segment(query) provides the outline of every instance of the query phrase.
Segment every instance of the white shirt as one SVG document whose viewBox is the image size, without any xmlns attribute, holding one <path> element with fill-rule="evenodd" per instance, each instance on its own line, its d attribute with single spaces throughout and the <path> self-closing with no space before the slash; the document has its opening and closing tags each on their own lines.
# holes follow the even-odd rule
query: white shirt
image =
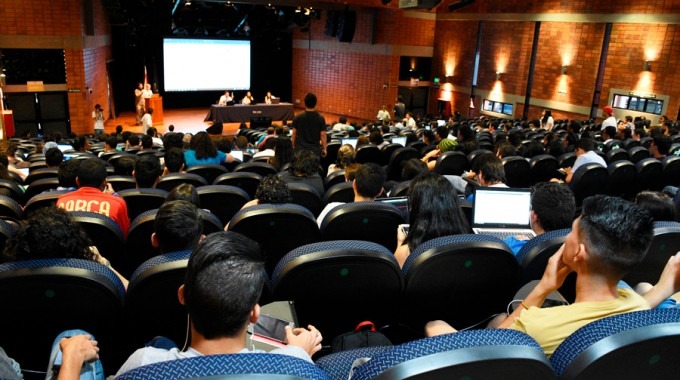
<svg viewBox="0 0 680 380">
<path fill-rule="evenodd" d="M 227 105 L 228 102 L 232 102 L 234 100 L 230 97 L 232 96 L 222 95 L 219 100 L 218 104 L 221 105 Z"/>
<path fill-rule="evenodd" d="M 327 204 L 323 210 L 322 210 L 317 219 L 317 223 L 319 227 L 320 228 L 324 218 L 335 208 L 338 206 L 346 204 L 343 202 L 332 202 Z"/>
<path fill-rule="evenodd" d="M 412 118 L 409 118 L 406 126 L 411 129 L 416 129 L 417 127 L 417 125 L 415 119 L 411 117 Z"/>
<path fill-rule="evenodd" d="M 154 95 L 153 94 L 152 90 L 146 90 L 146 89 L 142 91 L 144 99 L 145 98 L 150 98 Z"/>
<path fill-rule="evenodd" d="M 246 97 L 244 97 L 242 101 L 242 104 L 247 105 L 251 104 L 251 102 L 252 102 L 250 98 Z"/>
<path fill-rule="evenodd" d="M 605 160 L 594 151 L 590 151 L 578 156 L 576 159 L 571 171 L 574 173 L 579 167 L 589 163 L 596 163 L 606 168 L 607 166 Z"/>
<path fill-rule="evenodd" d="M 253 157 L 254 158 L 265 157 L 269 157 L 270 158 L 275 156 L 275 151 L 271 149 L 265 149 L 254 154 Z"/>
<path fill-rule="evenodd" d="M 347 130 L 348 125 L 341 123 L 336 123 L 332 128 L 333 131 L 343 131 Z"/>
<path fill-rule="evenodd" d="M 546 130 L 550 131 L 553 129 L 554 125 L 554 120 L 552 116 L 549 116 L 544 126 L 543 126 Z"/>
<path fill-rule="evenodd" d="M 378 112 L 377 119 L 381 121 L 390 119 L 390 115 L 388 111 L 386 110 L 381 110 Z"/>
<path fill-rule="evenodd" d="M 145 114 L 144 114 L 141 120 L 142 122 L 142 132 L 145 134 L 148 128 L 153 126 L 153 123 L 151 114 L 147 113 Z"/>
<path fill-rule="evenodd" d="M 98 130 L 104 129 L 103 112 L 92 111 L 92 118 L 95 120 L 94 127 L 95 130 L 100 129 Z"/>
<path fill-rule="evenodd" d="M 606 127 L 611 126 L 616 128 L 617 126 L 617 122 L 615 117 L 614 116 L 610 116 L 610 117 L 604 120 L 601 126 L 601 130 L 604 130 Z"/>
</svg>

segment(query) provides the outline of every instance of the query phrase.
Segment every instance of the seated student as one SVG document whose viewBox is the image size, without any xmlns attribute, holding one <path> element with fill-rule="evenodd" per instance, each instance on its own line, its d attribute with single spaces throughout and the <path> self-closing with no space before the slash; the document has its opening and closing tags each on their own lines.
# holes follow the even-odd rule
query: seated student
<svg viewBox="0 0 680 380">
<path fill-rule="evenodd" d="M 457 142 L 451 139 L 443 138 L 439 143 L 436 149 L 432 150 L 422 157 L 421 161 L 427 164 L 429 171 L 433 171 L 435 167 L 437 162 L 436 158 L 442 153 L 453 150 L 457 147 Z"/>
<path fill-rule="evenodd" d="M 177 186 L 169 192 L 165 199 L 164 203 L 179 200 L 187 201 L 200 208 L 200 198 L 196 189 L 192 184 L 183 183 Z"/>
<path fill-rule="evenodd" d="M 56 148 L 51 148 L 46 151 L 45 158 L 46 164 L 48 168 L 58 168 L 63 161 L 64 156 L 60 149 Z"/>
<path fill-rule="evenodd" d="M 275 149 L 278 139 L 279 138 L 274 137 L 268 139 L 264 141 L 263 148 L 264 149 L 259 151 L 253 155 L 253 159 L 262 157 L 267 158 L 271 158 L 275 156 L 275 152 L 274 147 Z"/>
<path fill-rule="evenodd" d="M 647 300 L 629 289 L 617 289 L 618 282 L 630 271 L 643 260 L 653 238 L 653 220 L 648 212 L 620 198 L 598 195 L 583 200 L 582 215 L 573 222 L 571 231 L 562 247 L 550 258 L 542 278 L 517 309 L 500 323 L 499 327 L 522 331 L 533 337 L 543 349 L 549 357 L 561 342 L 579 328 L 593 321 L 613 315 L 648 309 L 650 305 Z M 576 301 L 571 305 L 541 308 L 546 297 L 561 286 L 570 272 L 576 272 Z M 428 337 L 457 331 L 441 320 L 427 323 L 426 331 Z"/>
<path fill-rule="evenodd" d="M 397 248 L 395 256 L 401 268 L 404 265 L 411 251 L 426 241 L 439 237 L 466 233 L 470 233 L 470 227 L 461 209 L 456 192 L 451 183 L 442 176 L 434 173 L 427 173 L 412 180 L 409 190 L 409 232 L 406 236 L 399 227 L 397 233 Z"/>
<path fill-rule="evenodd" d="M 68 213 L 60 208 L 54 207 L 46 207 L 37 210 L 26 220 L 21 224 L 14 235 L 7 240 L 5 248 L 0 257 L 0 262 L 9 262 L 23 260 L 58 258 L 69 258 L 89 260 L 97 262 L 112 269 L 127 289 L 127 280 L 110 266 L 109 261 L 100 254 L 96 247 L 92 246 L 89 238 L 80 225 L 73 221 Z"/>
<path fill-rule="evenodd" d="M 159 158 L 152 154 L 147 154 L 139 157 L 136 162 L 134 167 L 133 176 L 135 179 L 137 184 L 137 188 L 155 188 L 161 177 L 162 171 Z"/>
<path fill-rule="evenodd" d="M 137 135 L 133 134 L 131 135 L 130 135 L 126 143 L 126 146 L 125 151 L 138 151 L 140 147 L 140 139 Z"/>
<path fill-rule="evenodd" d="M 348 144 L 344 144 L 338 149 L 336 162 L 329 165 L 327 172 L 327 176 L 334 172 L 338 170 L 343 170 L 350 164 L 354 163 L 355 159 L 356 152 L 352 145 Z"/>
<path fill-rule="evenodd" d="M 352 182 L 352 186 L 354 193 L 354 202 L 373 201 L 385 191 L 383 187 L 386 179 L 386 173 L 382 167 L 374 163 L 367 163 L 359 166 L 354 175 L 354 179 Z M 318 226 L 321 226 L 322 222 L 326 215 L 336 207 L 345 204 L 342 202 L 331 202 L 322 210 L 317 219 Z"/>
<path fill-rule="evenodd" d="M 154 223 L 154 231 L 151 236 L 152 247 L 159 249 L 164 254 L 180 251 L 194 250 L 205 236 L 202 234 L 203 230 L 203 220 L 197 206 L 192 203 L 185 200 L 166 200 L 157 211 Z"/>
<path fill-rule="evenodd" d="M 661 192 L 643 191 L 638 193 L 636 197 L 635 202 L 638 206 L 648 211 L 652 216 L 655 221 L 676 221 L 676 213 L 675 206 L 672 199 L 667 195 Z"/>
<path fill-rule="evenodd" d="M 299 150 L 294 155 L 291 167 L 288 171 L 279 173 L 280 178 L 288 183 L 295 182 L 300 182 L 309 184 L 318 192 L 320 196 L 324 194 L 324 190 L 323 181 L 319 174 L 319 156 L 311 151 L 305 150 Z"/>
<path fill-rule="evenodd" d="M 99 153 L 98 156 L 100 157 L 105 153 L 116 152 L 116 148 L 118 143 L 118 140 L 116 136 L 110 136 L 105 139 L 105 142 L 104 151 Z"/>
<path fill-rule="evenodd" d="M 218 151 L 207 133 L 202 131 L 191 138 L 191 149 L 184 152 L 186 168 L 189 168 L 193 166 L 210 164 L 215 165 L 219 165 L 223 163 L 231 163 L 235 160 L 231 154 Z"/>
<path fill-rule="evenodd" d="M 577 158 L 572 167 L 564 169 L 567 173 L 563 182 L 555 179 L 550 180 L 554 182 L 559 182 L 570 183 L 575 172 L 582 166 L 589 163 L 596 163 L 606 168 L 607 165 L 604 159 L 595 152 L 597 146 L 595 140 L 588 138 L 581 138 L 576 144 L 574 152 Z"/>
<path fill-rule="evenodd" d="M 141 348 L 133 353 L 118 371 L 117 375 L 144 365 L 171 360 L 208 355 L 260 352 L 246 347 L 246 337 L 248 324 L 257 322 L 260 314 L 259 298 L 266 280 L 262 254 L 258 244 L 245 236 L 232 232 L 212 233 L 204 239 L 193 252 L 189 260 L 184 284 L 178 289 L 178 298 L 180 303 L 186 306 L 190 317 L 191 337 L 189 348 L 182 352 L 177 348 L 165 349 L 150 347 Z M 322 336 L 311 324 L 308 329 L 286 327 L 286 339 L 288 346 L 276 349 L 271 353 L 293 356 L 311 362 L 311 356 L 321 349 Z"/>
<path fill-rule="evenodd" d="M 153 149 L 153 142 L 151 137 L 147 135 L 143 135 L 141 138 L 141 151 L 152 151 Z"/>
<path fill-rule="evenodd" d="M 114 171 L 115 175 L 128 176 L 132 176 L 132 172 L 134 171 L 134 166 L 138 157 L 123 156 L 116 160 L 114 166 Z"/>
<path fill-rule="evenodd" d="M 532 230 L 538 235 L 551 231 L 570 227 L 575 215 L 576 208 L 574 195 L 569 188 L 556 183 L 543 182 L 534 185 L 531 201 L 531 205 L 530 222 Z M 511 236 L 504 239 L 505 243 L 510 247 L 515 255 L 518 253 L 528 240 L 525 236 Z"/>
<path fill-rule="evenodd" d="M 672 146 L 672 141 L 670 137 L 664 135 L 660 135 L 653 138 L 651 145 L 649 150 L 652 156 L 658 160 L 661 160 L 667 156 L 670 150 L 671 144 Z"/>
<path fill-rule="evenodd" d="M 123 199 L 117 196 L 113 195 L 113 189 L 106 181 L 106 169 L 103 161 L 98 158 L 90 158 L 80 162 L 76 179 L 79 189 L 60 196 L 57 201 L 58 207 L 71 211 L 84 211 L 97 212 L 106 216 L 114 220 L 119 226 L 126 237 L 130 224 L 127 209 L 127 205 Z"/>
<path fill-rule="evenodd" d="M 56 190 L 66 190 L 71 191 L 77 189 L 77 185 L 76 180 L 80 163 L 81 160 L 74 159 L 72 160 L 64 161 L 59 167 L 57 175 L 59 185 Z"/>
<path fill-rule="evenodd" d="M 277 175 L 268 175 L 262 179 L 256 191 L 254 198 L 242 206 L 241 210 L 245 209 L 252 206 L 264 204 L 281 204 L 290 202 L 291 198 L 288 186 L 289 185 Z M 229 223 L 227 223 L 224 228 L 226 232 L 229 227 Z"/>
<path fill-rule="evenodd" d="M 177 148 L 173 147 L 165 151 L 164 156 L 164 167 L 163 171 L 162 176 L 173 173 L 184 173 L 185 166 L 184 157 L 184 153 L 181 148 Z"/>
</svg>

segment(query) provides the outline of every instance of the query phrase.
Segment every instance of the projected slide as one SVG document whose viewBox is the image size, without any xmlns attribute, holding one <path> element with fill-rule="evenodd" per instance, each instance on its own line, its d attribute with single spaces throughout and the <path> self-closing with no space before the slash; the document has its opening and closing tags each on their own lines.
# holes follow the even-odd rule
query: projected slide
<svg viewBox="0 0 680 380">
<path fill-rule="evenodd" d="M 165 91 L 185 91 L 250 90 L 251 64 L 251 50 L 250 41 L 183 39 L 163 39 Z"/>
</svg>

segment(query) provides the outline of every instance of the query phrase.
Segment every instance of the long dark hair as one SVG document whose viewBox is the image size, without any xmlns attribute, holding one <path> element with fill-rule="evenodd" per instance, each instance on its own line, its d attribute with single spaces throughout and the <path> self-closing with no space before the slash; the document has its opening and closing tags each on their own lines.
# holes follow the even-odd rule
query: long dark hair
<svg viewBox="0 0 680 380">
<path fill-rule="evenodd" d="M 550 117 L 552 117 L 551 112 L 551 110 L 544 110 L 545 113 L 541 121 L 542 126 L 544 126 L 547 122 Z"/>
<path fill-rule="evenodd" d="M 293 157 L 293 147 L 291 139 L 283 136 L 279 136 L 276 141 L 275 150 L 275 156 L 271 159 L 271 163 L 277 170 L 281 170 L 284 165 L 292 161 Z"/>
<path fill-rule="evenodd" d="M 410 222 L 410 230 L 406 240 L 411 251 L 424 242 L 442 236 L 469 233 L 469 225 L 460 207 L 455 189 L 450 182 L 439 174 L 429 173 L 417 177 L 411 182 L 409 190 Z"/>
<path fill-rule="evenodd" d="M 206 132 L 202 131 L 193 136 L 191 140 L 191 149 L 195 151 L 196 159 L 200 160 L 204 158 L 212 158 L 217 156 L 217 150 L 209 135 Z"/>
</svg>

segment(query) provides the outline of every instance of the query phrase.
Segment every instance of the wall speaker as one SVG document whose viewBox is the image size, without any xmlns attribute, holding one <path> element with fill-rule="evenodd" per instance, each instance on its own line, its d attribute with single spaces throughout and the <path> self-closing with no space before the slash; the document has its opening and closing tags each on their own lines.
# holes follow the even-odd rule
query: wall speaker
<svg viewBox="0 0 680 380">
<path fill-rule="evenodd" d="M 338 25 L 337 37 L 340 42 L 346 42 L 351 43 L 354 37 L 356 26 L 356 12 L 347 10 L 345 10 L 340 17 Z"/>
</svg>

